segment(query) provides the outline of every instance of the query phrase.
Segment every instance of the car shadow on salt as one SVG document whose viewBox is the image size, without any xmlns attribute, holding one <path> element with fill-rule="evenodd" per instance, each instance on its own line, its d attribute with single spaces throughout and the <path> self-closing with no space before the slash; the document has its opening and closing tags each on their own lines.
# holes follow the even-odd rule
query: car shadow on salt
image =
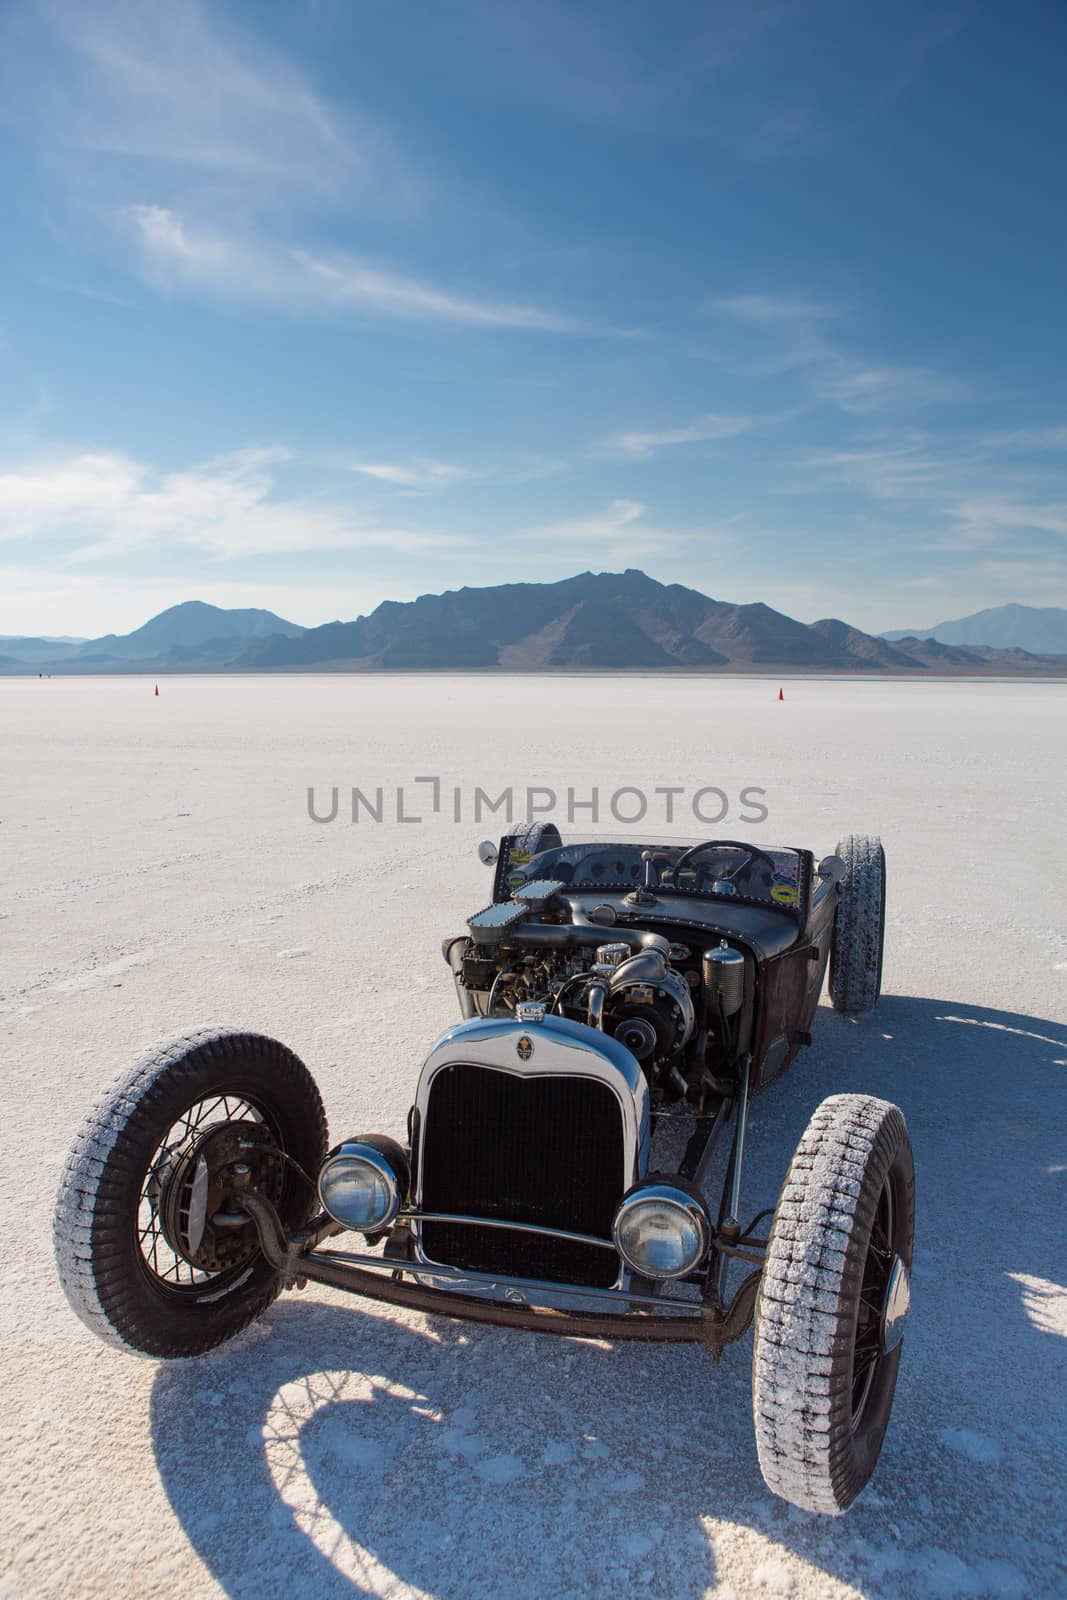
<svg viewBox="0 0 1067 1600">
<path fill-rule="evenodd" d="M 1065 1028 L 1039 1019 L 928 999 L 886 996 L 876 1014 L 856 1022 L 823 1014 L 814 1047 L 754 1108 L 746 1192 L 751 1212 L 772 1203 L 806 1117 L 824 1095 L 849 1089 L 878 1093 L 903 1105 L 916 1151 L 920 1202 L 913 1307 L 894 1416 L 876 1478 L 846 1519 L 815 1518 L 772 1499 L 761 1486 L 751 1429 L 748 1337 L 715 1365 L 697 1348 L 583 1343 L 395 1314 L 322 1292 L 282 1300 L 245 1338 L 203 1360 L 161 1367 L 153 1389 L 152 1430 L 161 1479 L 185 1531 L 223 1591 L 238 1598 L 286 1593 L 326 1597 L 414 1590 L 446 1600 L 628 1594 L 696 1600 L 720 1582 L 740 1593 L 792 1593 L 804 1563 L 872 1596 L 1028 1595 L 1063 1592 L 1054 1539 L 1063 1497 L 1063 1340 L 1055 1294 L 1067 1281 L 1062 1219 Z"/>
</svg>

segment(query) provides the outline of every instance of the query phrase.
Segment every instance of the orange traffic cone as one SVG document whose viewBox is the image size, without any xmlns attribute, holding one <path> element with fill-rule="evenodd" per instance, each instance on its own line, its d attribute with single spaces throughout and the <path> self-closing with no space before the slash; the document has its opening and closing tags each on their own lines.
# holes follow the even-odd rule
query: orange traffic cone
<svg viewBox="0 0 1067 1600">
<path fill-rule="evenodd" d="M 784 701 L 784 695 L 783 690 L 780 686 L 779 690 L 778 697 L 779 702 Z M 158 687 L 157 692 L 158 694 Z"/>
<path fill-rule="evenodd" d="M 159 690 L 158 685 L 156 683 L 154 693 L 157 698 L 159 695 Z"/>
</svg>

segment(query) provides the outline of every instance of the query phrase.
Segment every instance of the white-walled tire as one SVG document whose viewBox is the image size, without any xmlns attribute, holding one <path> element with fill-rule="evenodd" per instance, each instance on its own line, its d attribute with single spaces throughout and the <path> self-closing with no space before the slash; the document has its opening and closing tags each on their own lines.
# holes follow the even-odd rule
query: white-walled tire
<svg viewBox="0 0 1067 1600">
<path fill-rule="evenodd" d="M 873 1009 L 881 993 L 884 951 L 886 871 L 885 854 L 880 840 L 874 836 L 849 834 L 838 843 L 836 853 L 845 862 L 845 874 L 839 887 L 830 960 L 829 989 L 834 1008 L 844 1014 L 859 1014 Z"/>
<path fill-rule="evenodd" d="M 753 1409 L 758 1457 L 764 1478 L 771 1491 L 805 1510 L 835 1515 L 847 1509 L 871 1476 L 878 1458 L 892 1406 L 908 1304 L 914 1221 L 914 1164 L 903 1115 L 892 1103 L 861 1095 L 838 1095 L 825 1100 L 816 1110 L 795 1152 L 776 1210 L 756 1306 L 753 1363 Z"/>
<path fill-rule="evenodd" d="M 249 1033 L 204 1031 L 181 1039 L 142 1060 L 107 1091 L 79 1128 L 63 1170 L 56 1199 L 53 1233 L 57 1274 L 72 1310 L 101 1339 L 148 1356 L 171 1358 L 199 1355 L 235 1335 L 271 1303 L 282 1284 L 260 1252 L 253 1224 L 224 1208 L 225 1172 L 238 1159 L 252 1166 L 254 1182 L 272 1197 L 286 1226 L 300 1227 L 317 1208 L 315 1192 L 298 1169 L 315 1177 L 327 1149 L 326 1119 L 316 1086 L 300 1059 L 277 1041 Z M 191 1207 L 201 1212 L 192 1241 Z"/>
</svg>

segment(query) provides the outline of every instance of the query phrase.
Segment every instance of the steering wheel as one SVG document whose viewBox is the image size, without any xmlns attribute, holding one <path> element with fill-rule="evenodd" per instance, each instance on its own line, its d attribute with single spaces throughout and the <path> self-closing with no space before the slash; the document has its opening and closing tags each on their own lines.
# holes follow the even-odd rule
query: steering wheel
<svg viewBox="0 0 1067 1600">
<path fill-rule="evenodd" d="M 744 870 L 756 858 L 762 859 L 771 869 L 772 874 L 777 871 L 777 865 L 766 852 L 751 844 L 733 840 L 717 839 L 702 842 L 688 848 L 674 865 L 673 876 L 676 884 L 683 869 L 687 866 L 699 855 L 714 848 L 731 848 L 744 852 L 744 859 L 732 872 L 720 874 L 722 881 L 732 883 L 737 874 Z"/>
</svg>

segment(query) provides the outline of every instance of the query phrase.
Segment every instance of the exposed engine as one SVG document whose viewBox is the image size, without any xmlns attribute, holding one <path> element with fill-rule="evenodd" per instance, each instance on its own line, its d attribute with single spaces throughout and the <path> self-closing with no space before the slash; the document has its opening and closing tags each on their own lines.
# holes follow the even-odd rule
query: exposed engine
<svg viewBox="0 0 1067 1600">
<path fill-rule="evenodd" d="M 687 1098 L 700 1107 L 709 1093 L 722 1093 L 737 1051 L 745 989 L 745 956 L 725 944 L 702 952 L 650 932 L 630 933 L 629 942 L 612 941 L 606 929 L 603 943 L 571 944 L 562 928 L 552 928 L 552 943 L 541 943 L 549 929 L 526 926 L 510 930 L 504 943 L 482 947 L 474 938 L 448 941 L 445 952 L 472 1015 L 513 1016 L 519 1004 L 533 1002 L 554 1013 L 608 1032 L 626 1046 L 641 1065 L 655 1104 Z"/>
</svg>

